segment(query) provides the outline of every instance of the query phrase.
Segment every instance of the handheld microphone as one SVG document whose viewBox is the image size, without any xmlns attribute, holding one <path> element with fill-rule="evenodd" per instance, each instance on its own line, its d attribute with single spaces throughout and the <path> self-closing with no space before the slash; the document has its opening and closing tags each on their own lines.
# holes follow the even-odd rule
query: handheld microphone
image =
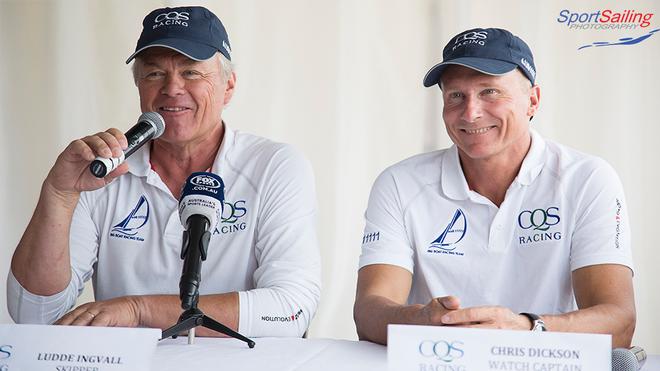
<svg viewBox="0 0 660 371">
<path fill-rule="evenodd" d="M 638 346 L 634 346 L 630 348 L 616 348 L 612 350 L 612 371 L 636 371 L 640 370 L 646 361 L 647 355 L 644 349 Z"/>
<path fill-rule="evenodd" d="M 156 112 L 146 112 L 141 114 L 136 125 L 135 125 L 125 133 L 127 139 L 128 145 L 119 158 L 109 158 L 97 157 L 90 165 L 90 170 L 93 175 L 101 179 L 118 167 L 127 158 L 131 155 L 145 143 L 152 139 L 158 138 L 164 132 L 165 128 L 164 120 L 161 115 Z"/>
<path fill-rule="evenodd" d="M 221 218 L 224 198 L 224 183 L 218 175 L 207 172 L 195 172 L 189 176 L 183 188 L 179 204 L 179 216 L 184 228 L 181 257 L 184 261 L 181 278 L 179 285 L 180 291 L 181 307 L 185 310 L 196 308 L 199 295 L 199 288 L 201 280 L 201 269 L 202 261 L 206 260 L 208 244 L 213 230 Z"/>
</svg>

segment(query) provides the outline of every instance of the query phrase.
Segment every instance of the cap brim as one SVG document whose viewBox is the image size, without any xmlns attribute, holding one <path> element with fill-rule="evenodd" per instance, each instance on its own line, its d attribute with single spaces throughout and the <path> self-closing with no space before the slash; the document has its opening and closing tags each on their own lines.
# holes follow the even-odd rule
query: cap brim
<svg viewBox="0 0 660 371">
<path fill-rule="evenodd" d="M 169 38 L 167 39 L 160 39 L 148 44 L 137 50 L 126 60 L 126 64 L 130 63 L 138 54 L 146 49 L 153 47 L 162 47 L 171 49 L 191 59 L 199 61 L 211 58 L 218 50 L 214 47 L 183 39 L 175 38 Z"/>
<path fill-rule="evenodd" d="M 470 57 L 463 57 L 437 64 L 428 71 L 423 80 L 424 87 L 429 87 L 438 84 L 442 73 L 449 65 L 459 65 L 470 68 L 482 73 L 490 75 L 502 75 L 512 71 L 518 66 L 512 63 L 499 60 Z"/>
</svg>

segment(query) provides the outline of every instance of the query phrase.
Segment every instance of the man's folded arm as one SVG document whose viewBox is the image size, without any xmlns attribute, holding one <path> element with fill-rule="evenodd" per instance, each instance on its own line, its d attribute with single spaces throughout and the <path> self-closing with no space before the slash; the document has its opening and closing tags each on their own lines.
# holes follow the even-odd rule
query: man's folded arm
<svg viewBox="0 0 660 371">
<path fill-rule="evenodd" d="M 382 344 L 387 344 L 387 324 L 440 325 L 442 315 L 453 309 L 459 309 L 459 299 L 452 296 L 433 298 L 427 305 L 419 304 L 407 305 L 406 302 L 412 285 L 412 273 L 402 267 L 386 264 L 375 264 L 365 266 L 359 270 L 356 298 L 354 306 L 354 318 L 359 338 Z"/>
<path fill-rule="evenodd" d="M 612 347 L 630 347 L 636 323 L 636 316 L 632 278 L 632 272 L 628 266 L 613 264 L 602 264 L 584 267 L 576 270 L 572 273 L 574 292 L 579 310 L 559 315 L 546 315 L 542 317 L 550 331 L 569 332 L 597 333 L 612 334 Z"/>
</svg>

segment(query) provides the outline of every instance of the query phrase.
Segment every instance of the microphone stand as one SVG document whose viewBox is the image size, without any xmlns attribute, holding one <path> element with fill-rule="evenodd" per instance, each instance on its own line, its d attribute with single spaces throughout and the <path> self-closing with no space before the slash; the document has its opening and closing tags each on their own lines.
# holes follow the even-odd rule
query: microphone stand
<svg viewBox="0 0 660 371">
<path fill-rule="evenodd" d="M 179 333 L 188 331 L 188 344 L 194 344 L 195 328 L 201 326 L 216 331 L 245 342 L 250 348 L 254 348 L 255 342 L 210 317 L 205 315 L 197 306 L 199 298 L 199 285 L 201 281 L 201 263 L 206 260 L 208 246 L 211 234 L 207 229 L 209 222 L 203 215 L 192 215 L 188 221 L 189 230 L 184 232 L 181 256 L 184 261 L 183 271 L 180 283 L 180 290 L 181 306 L 183 311 L 176 324 L 163 331 L 161 340 L 171 337 L 176 338 Z"/>
</svg>

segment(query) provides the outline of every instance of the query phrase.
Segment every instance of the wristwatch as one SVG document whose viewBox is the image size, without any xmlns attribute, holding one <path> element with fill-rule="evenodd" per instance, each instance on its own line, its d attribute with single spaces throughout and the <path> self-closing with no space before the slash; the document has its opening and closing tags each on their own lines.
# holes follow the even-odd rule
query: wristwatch
<svg viewBox="0 0 660 371">
<path fill-rule="evenodd" d="M 520 315 L 524 315 L 525 316 L 530 320 L 532 324 L 531 331 L 547 331 L 547 329 L 543 320 L 538 315 L 531 313 L 520 313 Z"/>
</svg>

